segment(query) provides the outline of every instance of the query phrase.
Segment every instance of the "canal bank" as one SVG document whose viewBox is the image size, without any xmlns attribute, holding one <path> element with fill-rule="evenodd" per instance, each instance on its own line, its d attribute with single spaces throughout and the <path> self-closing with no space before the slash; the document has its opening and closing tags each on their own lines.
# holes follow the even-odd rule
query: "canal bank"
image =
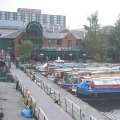
<svg viewBox="0 0 120 120">
<path fill-rule="evenodd" d="M 1 111 L 4 115 L 3 120 L 27 120 L 28 118 L 25 118 L 25 117 L 21 115 L 21 111 L 24 109 L 26 109 L 25 105 L 23 103 L 23 97 L 18 90 L 17 92 L 15 88 L 16 86 L 16 84 L 15 83 L 7 82 L 0 82 L 0 113 Z M 33 118 L 29 118 L 29 119 L 30 120 L 34 120 Z"/>
<path fill-rule="evenodd" d="M 66 97 L 67 98 L 77 105 L 77 107 L 78 105 L 81 111 L 82 109 L 82 116 L 80 117 L 83 117 L 76 120 L 90 120 L 90 116 L 92 115 L 95 119 L 91 119 L 94 120 L 112 120 L 106 116 L 86 103 L 82 101 L 75 96 L 74 96 L 68 92 L 64 90 L 60 87 L 51 81 L 50 81 L 46 78 L 42 76 L 39 76 L 40 80 L 42 80 L 47 84 L 56 90 L 59 91 L 61 98 L 61 99 L 62 104 L 66 104 L 62 102 L 63 99 L 64 101 Z M 52 109 L 54 105 L 54 100 L 51 104 L 50 96 L 49 98 L 47 97 L 47 103 L 45 102 L 46 100 L 43 98 L 45 97 L 43 92 L 45 91 L 41 90 L 43 91 L 39 90 L 42 89 L 32 81 L 31 80 L 31 79 L 27 77 L 25 73 L 20 70 L 15 68 L 14 64 L 12 64 L 12 68 L 10 70 L 12 74 L 16 74 L 22 82 L 30 91 L 36 101 L 36 102 L 38 106 L 36 107 L 41 107 L 45 113 L 48 117 L 49 118 L 53 118 L 53 110 L 50 112 L 47 111 L 51 109 L 50 105 L 51 107 L 52 105 Z M 56 107 L 58 107 L 56 112 L 58 113 L 59 112 L 59 115 L 57 115 L 54 111 L 54 114 L 57 118 L 57 120 L 60 118 L 60 119 L 61 120 L 61 117 L 63 117 L 63 116 L 60 116 L 60 112 L 58 110 L 60 110 L 61 111 L 59 106 Z M 63 120 L 65 120 L 67 119 L 63 118 Z M 49 105 L 48 103 L 49 101 Z M 64 109 L 63 107 L 62 109 Z"/>
</svg>

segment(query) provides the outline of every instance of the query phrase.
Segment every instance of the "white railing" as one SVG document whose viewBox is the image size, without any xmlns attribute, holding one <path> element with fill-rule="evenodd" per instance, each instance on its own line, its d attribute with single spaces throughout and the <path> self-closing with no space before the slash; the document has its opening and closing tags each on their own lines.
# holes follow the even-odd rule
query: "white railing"
<svg viewBox="0 0 120 120">
<path fill-rule="evenodd" d="M 40 85 L 40 88 L 44 90 L 45 94 L 46 92 L 56 103 L 56 101 L 60 104 L 61 104 L 60 99 L 60 93 L 53 88 L 43 81 L 37 76 L 35 74 L 35 82 L 39 87 Z"/>
<path fill-rule="evenodd" d="M 61 97 L 60 93 L 46 83 L 41 79 L 40 80 L 39 76 L 35 75 L 35 79 L 33 81 L 48 95 L 59 105 L 68 113 L 76 120 L 85 120 L 83 119 L 90 120 L 98 120 L 92 116 L 87 115 L 87 113 L 85 113 L 85 111 L 69 99 L 66 96 L 63 100 L 63 97 Z M 33 106 L 33 110 L 37 117 L 38 118 L 40 118 L 37 120 L 48 120 L 48 119 L 40 107 L 39 108 L 37 114 L 35 110 L 36 108 L 36 102 L 35 100 L 31 95 L 29 91 L 23 84 L 19 78 L 18 76 L 14 75 L 14 78 L 19 87 L 19 89 L 21 92 L 23 96 L 25 101 L 27 101 L 26 103 Z M 31 81 L 32 79 L 31 75 L 32 76 L 35 74 L 30 71 L 31 70 L 26 69 L 26 72 L 27 76 L 31 78 Z M 28 90 L 26 94 L 25 93 L 26 90 Z M 25 97 L 26 96 L 28 97 Z"/>
<path fill-rule="evenodd" d="M 25 87 L 17 75 L 15 75 L 16 84 L 18 84 L 18 88 L 16 89 L 19 89 L 21 92 L 24 98 L 24 102 L 27 107 L 28 107 L 32 106 L 32 113 L 33 117 L 35 117 L 40 118 L 37 120 L 49 120 L 40 107 L 39 108 L 38 113 L 36 113 L 36 102 L 34 98 L 33 98 L 31 94 L 27 88 L 28 87 Z"/>
<path fill-rule="evenodd" d="M 58 91 L 57 91 L 42 80 L 39 76 L 35 75 L 35 80 L 34 80 L 37 85 L 42 89 L 43 89 L 46 94 L 47 94 L 57 103 L 63 108 L 64 108 L 64 110 L 70 114 L 74 119 L 79 120 L 84 120 L 82 119 L 87 118 L 89 120 L 98 120 L 96 119 L 92 116 L 89 116 L 85 114 L 84 113 L 81 108 L 69 99 L 65 97 L 64 101 L 63 99 Z M 30 70 L 26 71 L 28 72 L 29 76 L 33 76 L 31 75 L 29 74 L 35 74 L 33 73 L 29 73 L 28 71 Z"/>
<path fill-rule="evenodd" d="M 66 97 L 65 98 L 65 104 L 66 112 L 70 113 L 72 116 L 74 118 L 78 120 L 82 120 L 86 118 L 88 119 L 86 120 L 98 120 L 96 119 L 92 116 L 89 116 L 83 113 L 82 109 L 77 105 L 69 99 Z"/>
<path fill-rule="evenodd" d="M 38 115 L 38 120 L 49 120 L 42 110 L 43 109 L 39 108 Z"/>
</svg>

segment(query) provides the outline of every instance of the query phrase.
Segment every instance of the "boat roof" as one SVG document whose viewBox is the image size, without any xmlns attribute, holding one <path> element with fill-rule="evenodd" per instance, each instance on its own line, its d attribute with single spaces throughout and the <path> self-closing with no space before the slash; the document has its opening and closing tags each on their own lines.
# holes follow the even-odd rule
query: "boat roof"
<svg viewBox="0 0 120 120">
<path fill-rule="evenodd" d="M 55 62 L 60 63 L 64 63 L 66 61 L 62 60 L 55 60 Z"/>
<path fill-rule="evenodd" d="M 97 85 L 118 85 L 116 84 L 120 85 L 120 80 L 116 79 L 100 79 L 98 80 L 93 80 L 94 84 Z"/>
</svg>

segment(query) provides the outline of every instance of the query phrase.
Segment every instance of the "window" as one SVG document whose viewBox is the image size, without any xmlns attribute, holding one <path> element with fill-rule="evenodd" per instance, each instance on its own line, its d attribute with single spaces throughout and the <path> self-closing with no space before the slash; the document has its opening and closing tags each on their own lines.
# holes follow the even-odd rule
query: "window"
<svg viewBox="0 0 120 120">
<path fill-rule="evenodd" d="M 40 23 L 43 24 L 43 20 L 40 20 Z"/>
<path fill-rule="evenodd" d="M 6 12 L 1 12 L 1 15 L 5 15 Z"/>
<path fill-rule="evenodd" d="M 21 16 L 21 13 L 17 13 L 18 16 Z"/>
<path fill-rule="evenodd" d="M 68 40 L 68 47 L 72 47 L 72 41 L 70 40 Z"/>
<path fill-rule="evenodd" d="M 17 16 L 17 20 L 21 20 L 21 16 Z"/>
<path fill-rule="evenodd" d="M 31 17 L 32 21 L 36 19 L 36 17 L 32 17 L 32 19 Z"/>
<path fill-rule="evenodd" d="M 36 14 L 32 14 L 32 17 L 36 17 Z"/>
<path fill-rule="evenodd" d="M 9 19 L 10 20 L 14 20 L 11 16 Z"/>
<path fill-rule="evenodd" d="M 41 19 L 43 19 L 43 15 L 41 13 L 40 18 Z"/>
<path fill-rule="evenodd" d="M 48 40 L 48 45 L 50 48 L 51 44 L 51 40 Z"/>
</svg>

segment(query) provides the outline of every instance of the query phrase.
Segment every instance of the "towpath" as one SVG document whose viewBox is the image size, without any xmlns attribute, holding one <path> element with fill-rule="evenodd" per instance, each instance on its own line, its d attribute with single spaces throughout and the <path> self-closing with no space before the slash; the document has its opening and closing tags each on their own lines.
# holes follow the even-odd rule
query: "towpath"
<svg viewBox="0 0 120 120">
<path fill-rule="evenodd" d="M 44 112 L 48 118 L 50 120 L 73 120 L 73 119 L 68 113 L 64 111 L 64 108 L 62 108 L 51 99 L 45 92 L 32 81 L 30 79 L 26 74 L 19 69 L 16 69 L 15 65 L 13 64 L 11 64 L 11 68 L 10 71 L 12 74 L 16 74 L 24 85 L 25 86 L 27 87 L 36 101 L 37 105 L 37 109 L 39 106 Z M 94 120 L 112 120 L 106 116 L 86 103 L 81 100 L 75 96 L 66 91 L 51 81 L 50 81 L 46 78 L 40 75 L 39 77 L 45 82 L 60 93 L 62 99 L 64 100 L 65 98 L 66 97 L 72 101 L 82 109 L 82 114 L 84 115 L 81 119 L 79 118 L 78 120 L 90 120 L 90 116 L 92 116 L 96 119 Z"/>
</svg>

